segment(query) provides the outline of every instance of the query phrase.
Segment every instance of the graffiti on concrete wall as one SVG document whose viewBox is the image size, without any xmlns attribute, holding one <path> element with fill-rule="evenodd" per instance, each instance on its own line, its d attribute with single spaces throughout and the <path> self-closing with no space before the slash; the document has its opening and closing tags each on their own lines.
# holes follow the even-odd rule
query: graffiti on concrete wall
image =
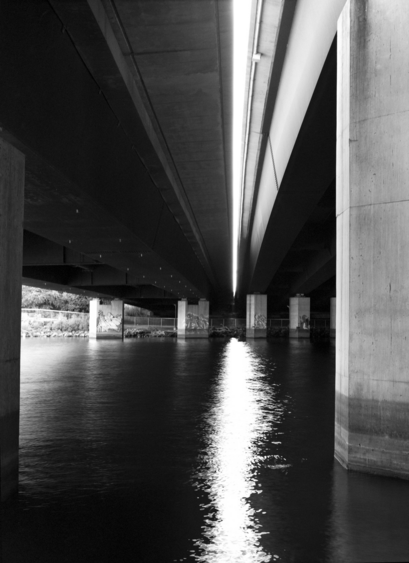
<svg viewBox="0 0 409 563">
<path fill-rule="evenodd" d="M 199 329 L 208 329 L 209 323 L 208 319 L 206 317 L 197 315 L 193 313 L 189 312 L 188 312 L 186 316 L 186 329 L 198 330 Z"/>
<path fill-rule="evenodd" d="M 299 319 L 299 327 L 303 329 L 309 329 L 309 319 L 306 315 L 302 315 Z"/>
<path fill-rule="evenodd" d="M 97 328 L 97 332 L 121 332 L 122 326 L 122 315 L 117 315 L 115 316 L 111 313 L 104 314 L 102 311 L 98 311 Z"/>
<path fill-rule="evenodd" d="M 256 314 L 254 318 L 254 323 L 253 328 L 258 329 L 263 329 L 267 328 L 267 319 L 265 315 L 260 314 Z"/>
</svg>

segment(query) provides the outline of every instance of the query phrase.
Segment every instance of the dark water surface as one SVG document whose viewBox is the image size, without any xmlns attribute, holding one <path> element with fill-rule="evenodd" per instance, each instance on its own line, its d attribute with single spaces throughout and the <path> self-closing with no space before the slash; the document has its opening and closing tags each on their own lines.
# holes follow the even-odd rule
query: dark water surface
<svg viewBox="0 0 409 563">
<path fill-rule="evenodd" d="M 2 563 L 115 562 L 170 562 L 179 561 L 211 563 L 401 561 L 409 561 L 409 482 L 345 472 L 333 459 L 334 375 L 334 346 L 300 341 L 261 341 L 251 342 L 152 340 L 107 341 L 31 339 L 22 341 L 20 489 L 19 496 L 3 506 L 1 515 Z"/>
</svg>

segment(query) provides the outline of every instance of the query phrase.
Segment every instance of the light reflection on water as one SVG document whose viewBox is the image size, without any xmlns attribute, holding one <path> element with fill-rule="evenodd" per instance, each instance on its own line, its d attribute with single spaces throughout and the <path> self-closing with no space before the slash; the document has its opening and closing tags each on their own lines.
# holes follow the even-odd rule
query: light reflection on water
<svg viewBox="0 0 409 563">
<path fill-rule="evenodd" d="M 344 471 L 333 459 L 334 383 L 334 348 L 325 344 L 283 340 L 251 342 L 152 340 L 107 341 L 24 339 L 22 346 L 20 483 L 20 495 L 0 508 L 0 539 L 4 563 L 56 562 L 79 563 L 168 563 L 172 561 L 195 561 L 199 563 L 256 562 L 266 561 L 342 563 L 373 561 L 409 561 L 409 482 Z"/>
<path fill-rule="evenodd" d="M 273 440 L 284 411 L 283 405 L 275 398 L 275 385 L 265 379 L 268 369 L 247 343 L 231 340 L 225 348 L 218 378 L 212 399 L 212 405 L 204 420 L 207 445 L 200 457 L 194 484 L 199 492 L 204 492 L 211 502 L 200 507 L 204 512 L 203 537 L 194 541 L 196 549 L 191 551 L 194 560 L 205 563 L 244 562 L 267 562 L 279 557 L 265 551 L 260 543 L 261 537 L 269 532 L 263 531 L 256 512 L 251 503 L 251 496 L 262 493 L 256 476 L 260 463 L 281 468 L 287 464 L 280 456 L 263 456 L 263 448 L 267 439 Z"/>
</svg>

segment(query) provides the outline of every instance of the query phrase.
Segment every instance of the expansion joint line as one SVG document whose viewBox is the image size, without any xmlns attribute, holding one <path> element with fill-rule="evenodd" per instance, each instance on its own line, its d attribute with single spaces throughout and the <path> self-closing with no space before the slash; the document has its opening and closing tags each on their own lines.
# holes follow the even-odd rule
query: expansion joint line
<svg viewBox="0 0 409 563">
<path fill-rule="evenodd" d="M 216 38 L 218 54 L 219 66 L 220 95 L 221 112 L 222 132 L 224 159 L 225 191 L 226 189 L 227 214 L 228 230 L 229 234 L 231 232 L 230 217 L 228 204 L 229 200 L 228 193 L 227 193 L 229 188 L 228 183 L 227 167 L 226 162 L 226 157 L 225 124 L 224 93 L 223 83 L 222 76 L 222 62 L 220 42 L 220 27 L 219 0 L 215 1 L 215 15 L 217 31 L 216 34 Z"/>
<path fill-rule="evenodd" d="M 238 230 L 238 238 L 237 245 L 241 237 L 242 223 L 244 208 L 244 199 L 245 179 L 247 168 L 247 160 L 250 129 L 251 114 L 255 75 L 256 62 L 252 59 L 250 76 L 249 93 L 247 105 L 247 110 L 246 125 L 244 141 L 243 167 L 242 171 L 241 186 L 239 223 Z M 257 7 L 255 28 L 254 41 L 253 43 L 252 56 L 258 52 L 258 45 L 259 33 L 263 0 L 258 0 Z"/>
<path fill-rule="evenodd" d="M 91 71 L 75 43 L 74 39 L 69 30 L 52 4 L 51 0 L 47 0 L 51 9 L 61 24 L 61 30 L 68 38 L 85 68 L 91 79 L 97 87 L 99 94 L 104 100 L 115 119 L 122 132 L 129 141 L 131 148 L 136 154 L 139 160 L 144 168 L 152 183 L 158 190 L 164 203 L 165 201 L 162 192 L 156 183 L 146 163 L 132 141 L 131 137 L 124 128 L 113 107 L 96 79 L 91 72 Z M 184 187 L 178 174 L 172 157 L 170 157 L 175 168 L 182 189 L 185 196 L 186 203 L 191 211 L 192 216 L 198 232 L 200 233 L 196 218 L 194 214 Z M 210 262 L 204 241 L 200 238 L 198 242 L 209 268 L 212 274 Z M 124 38 L 127 43 L 128 48 L 130 48 L 129 40 L 126 36 L 122 26 L 115 6 L 110 2 L 113 10 L 117 16 L 118 20 L 118 24 L 124 34 Z M 146 92 L 146 88 L 144 84 L 135 60 L 132 53 L 132 59 L 139 77 L 143 86 L 152 110 L 151 103 Z M 169 148 L 163 135 L 163 133 L 158 123 L 157 125 L 163 137 L 164 142 L 170 154 Z M 193 251 L 206 271 L 202 261 L 193 248 Z M 180 227 L 183 233 L 182 226 Z"/>
<path fill-rule="evenodd" d="M 268 134 L 268 142 L 270 149 L 271 156 L 273 165 L 274 176 L 276 185 L 277 192 L 279 191 L 279 187 L 278 180 L 277 176 L 276 169 L 275 161 L 272 147 L 271 142 L 270 136 Z"/>
<path fill-rule="evenodd" d="M 121 19 L 117 8 L 113 0 L 106 0 L 111 7 L 112 11 L 115 15 L 116 21 L 120 29 L 125 42 L 136 73 L 142 86 L 146 102 L 149 106 L 150 112 L 154 119 L 152 123 L 159 133 L 166 150 L 168 157 L 172 164 L 173 172 L 175 176 L 178 187 L 183 195 L 184 202 L 190 212 L 191 218 L 190 222 L 188 217 L 188 222 L 203 254 L 204 260 L 208 267 L 209 272 L 214 280 L 214 275 L 208 251 L 204 240 L 201 234 L 197 219 L 194 212 L 184 185 L 173 157 L 165 135 L 153 106 L 146 86 L 141 73 L 129 38 Z M 200 263 L 204 263 L 193 249 Z M 164 201 L 164 197 L 160 189 L 158 188 Z M 183 228 L 180 226 L 182 232 L 186 235 Z M 195 227 L 192 227 L 191 220 Z"/>
</svg>

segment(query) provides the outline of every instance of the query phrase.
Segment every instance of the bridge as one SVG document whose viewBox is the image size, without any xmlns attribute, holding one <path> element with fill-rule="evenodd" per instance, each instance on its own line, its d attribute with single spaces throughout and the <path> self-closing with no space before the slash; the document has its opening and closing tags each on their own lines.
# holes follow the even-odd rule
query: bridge
<svg viewBox="0 0 409 563">
<path fill-rule="evenodd" d="M 179 301 L 185 314 L 190 304 L 208 301 L 215 311 L 232 307 L 232 261 L 236 244 L 238 255 L 236 309 L 248 308 L 248 337 L 264 335 L 254 318 L 288 309 L 295 337 L 309 335 L 299 319 L 310 317 L 310 308 L 329 311 L 330 299 L 336 297 L 337 397 L 335 456 L 347 468 L 407 478 L 409 474 L 407 346 L 408 215 L 407 94 L 409 83 L 404 56 L 408 18 L 404 0 L 385 5 L 381 0 L 253 0 L 251 11 L 242 143 L 238 241 L 232 239 L 234 216 L 232 145 L 233 0 L 154 1 L 96 0 L 35 0 L 2 2 L 0 24 L 2 87 L 0 95 L 0 237 L 1 382 L 2 498 L 16 487 L 20 327 L 20 283 L 83 293 L 93 297 L 115 298 L 168 314 Z"/>
<path fill-rule="evenodd" d="M 10 3 L 2 23 L 4 86 L 0 112 L 3 138 L 25 155 L 24 240 L 23 277 L 24 283 L 55 288 L 62 286 L 94 294 L 155 301 L 173 298 L 210 298 L 231 291 L 231 97 L 232 31 L 230 2 L 146 2 L 130 7 L 129 2 L 58 2 Z"/>
</svg>

